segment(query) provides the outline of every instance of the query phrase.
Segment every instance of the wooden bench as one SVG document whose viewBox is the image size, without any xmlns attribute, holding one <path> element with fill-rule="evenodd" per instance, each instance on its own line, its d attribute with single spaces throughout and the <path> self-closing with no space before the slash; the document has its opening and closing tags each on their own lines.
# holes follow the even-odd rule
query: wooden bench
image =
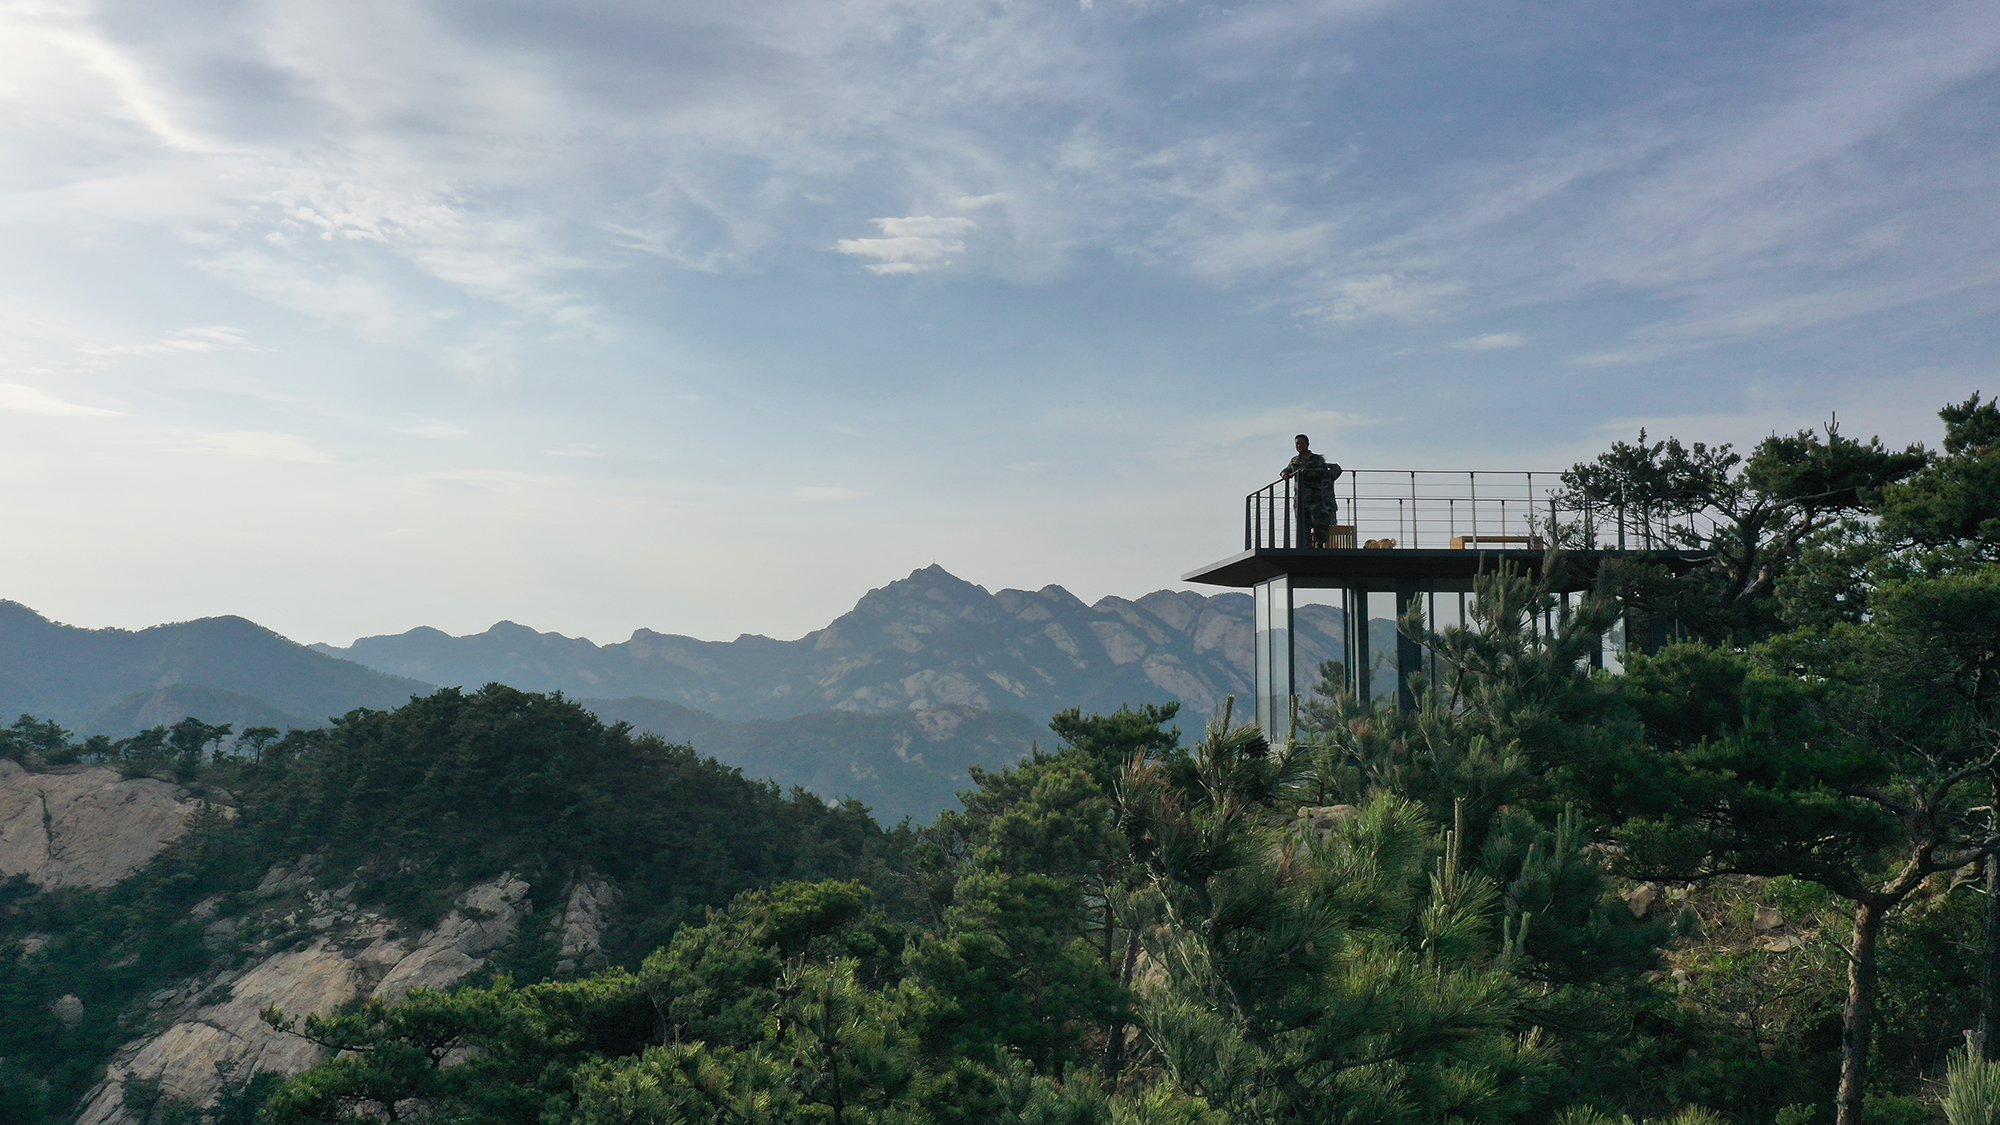
<svg viewBox="0 0 2000 1125">
<path fill-rule="evenodd" d="M 1515 545 L 1532 550 L 1544 550 L 1546 545 L 1543 537 L 1526 535 L 1468 535 L 1453 537 L 1450 542 L 1451 549 L 1462 549 L 1475 548 L 1485 545 Z"/>
</svg>

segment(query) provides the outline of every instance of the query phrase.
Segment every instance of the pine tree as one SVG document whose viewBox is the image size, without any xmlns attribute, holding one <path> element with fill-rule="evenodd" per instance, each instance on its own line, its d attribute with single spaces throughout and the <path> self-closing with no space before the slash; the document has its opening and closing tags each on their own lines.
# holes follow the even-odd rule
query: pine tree
<svg viewBox="0 0 2000 1125">
<path fill-rule="evenodd" d="M 1493 924 L 1498 892 L 1489 879 L 1467 868 L 1453 833 L 1441 832 L 1415 803 L 1382 793 L 1324 829 L 1278 811 L 1293 790 L 1300 759 L 1272 748 L 1254 727 L 1229 729 L 1226 710 L 1193 753 L 1156 763 L 1135 762 L 1120 782 L 1121 825 L 1147 872 L 1163 923 L 1147 943 L 1156 970 L 1140 995 L 1146 1032 L 1175 1088 L 1245 1122 L 1503 1121 L 1533 1100 L 1547 1059 L 1514 1032 L 1521 990 L 1505 968 L 1519 946 Z"/>
</svg>

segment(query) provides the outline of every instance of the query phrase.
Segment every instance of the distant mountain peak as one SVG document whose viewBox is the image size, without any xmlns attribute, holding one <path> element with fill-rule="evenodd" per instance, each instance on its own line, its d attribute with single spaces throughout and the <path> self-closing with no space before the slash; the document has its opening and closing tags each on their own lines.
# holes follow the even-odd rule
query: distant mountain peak
<svg viewBox="0 0 2000 1125">
<path fill-rule="evenodd" d="M 726 643 L 635 628 L 628 641 L 602 645 L 526 630 L 451 639 L 429 632 L 363 639 L 341 654 L 376 668 L 448 684 L 506 683 L 528 690 L 561 690 L 578 699 L 653 698 L 734 721 L 781 719 L 829 710 L 877 715 L 950 706 L 1012 710 L 1041 717 L 1074 706 L 1092 710 L 1114 710 L 1122 703 L 1183 701 L 1193 720 L 1217 708 L 1225 696 L 1251 692 L 1250 598 L 1243 594 L 1156 590 L 1136 599 L 1108 596 L 1089 606 L 1061 585 L 989 591 L 933 563 L 870 591 L 824 627 L 793 641 L 746 634 Z M 1299 666 L 1312 669 L 1334 652 L 1337 612 L 1309 606 L 1299 616 Z"/>
<path fill-rule="evenodd" d="M 314 725 L 359 706 L 390 708 L 431 687 L 428 682 L 384 674 L 349 658 L 345 652 L 302 646 L 240 615 L 223 615 L 132 630 L 84 628 L 57 623 L 18 602 L 0 602 L 0 717 L 29 712 L 82 733 L 127 734 L 169 716 L 198 713 L 207 721 L 251 725 Z"/>
<path fill-rule="evenodd" d="M 493 637 L 510 638 L 526 637 L 533 638 L 547 637 L 568 640 L 573 639 L 554 632 L 545 633 L 513 621 L 504 619 L 495 623 L 486 630 L 484 635 Z"/>
</svg>

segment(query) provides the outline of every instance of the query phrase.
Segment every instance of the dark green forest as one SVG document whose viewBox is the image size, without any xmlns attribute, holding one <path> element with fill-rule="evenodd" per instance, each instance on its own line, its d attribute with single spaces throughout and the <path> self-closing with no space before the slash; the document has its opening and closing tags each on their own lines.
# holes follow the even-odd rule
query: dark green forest
<svg viewBox="0 0 2000 1125">
<path fill-rule="evenodd" d="M 243 911 L 265 870 L 313 851 L 359 874 L 357 895 L 415 921 L 435 917 L 470 880 L 514 870 L 541 887 L 588 868 L 625 888 L 600 969 L 568 976 L 532 941 L 469 986 L 314 1017 L 269 1010 L 267 1020 L 340 1053 L 298 1076 L 248 1075 L 213 1109 L 145 1102 L 152 1125 L 418 1120 L 561 1125 L 1427 1123 L 2000 1122 L 2000 683 L 2000 407 L 1977 396 L 1944 409 L 1941 448 L 1891 449 L 1826 429 L 1771 437 L 1747 452 L 1639 435 L 1564 476 L 1575 499 L 1624 504 L 1668 548 L 1706 553 L 1693 569 L 1640 551 L 1600 568 L 1593 592 L 1567 598 L 1528 574 L 1486 575 L 1464 625 L 1399 621 L 1438 658 L 1411 712 L 1335 693 L 1303 704 L 1300 739 L 1280 747 L 1227 712 L 1190 734 L 1170 706 L 1054 717 L 1052 742 L 1010 768 L 985 772 L 932 826 L 881 828 L 863 809 L 757 783 L 683 748 L 602 724 L 567 700 L 491 686 L 348 715 L 321 731 L 233 731 L 192 721 L 116 743 L 70 744 L 63 730 L 25 717 L 8 734 L 11 757 L 101 761 L 227 792 L 237 818 L 207 817 L 141 874 L 107 890 L 0 890 L 0 1118 L 59 1121 L 95 1078 L 137 997 L 208 962 L 188 909 L 207 895 Z M 1607 672 L 1591 659 L 1618 621 L 1655 644 Z M 71 1027 L 48 1013 L 65 993 L 96 1014 Z"/>
</svg>

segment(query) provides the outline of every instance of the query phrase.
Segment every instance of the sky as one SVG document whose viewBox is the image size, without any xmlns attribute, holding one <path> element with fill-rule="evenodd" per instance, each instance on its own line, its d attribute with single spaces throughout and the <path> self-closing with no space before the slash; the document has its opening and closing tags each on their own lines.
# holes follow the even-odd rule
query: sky
<svg viewBox="0 0 2000 1125">
<path fill-rule="evenodd" d="M 1993 392 L 2000 257 L 2000 10 L 1988 1 L 1838 4 L 1758 0 L 1250 0 L 1234 4 L 1133 0 L 0 0 L 0 594 L 72 625 L 129 627 L 237 613 L 306 643 L 432 626 L 462 635 L 502 619 L 608 643 L 642 627 L 709 638 L 804 635 L 874 588 L 932 563 L 989 588 L 1062 585 L 1088 600 L 1160 589 L 1240 546 L 1241 497 L 1276 476 L 1298 430 L 1347 467 L 1556 470 L 1647 430 L 1738 446 L 1838 418 L 1845 434 L 1937 443 L 1939 405 Z"/>
</svg>

